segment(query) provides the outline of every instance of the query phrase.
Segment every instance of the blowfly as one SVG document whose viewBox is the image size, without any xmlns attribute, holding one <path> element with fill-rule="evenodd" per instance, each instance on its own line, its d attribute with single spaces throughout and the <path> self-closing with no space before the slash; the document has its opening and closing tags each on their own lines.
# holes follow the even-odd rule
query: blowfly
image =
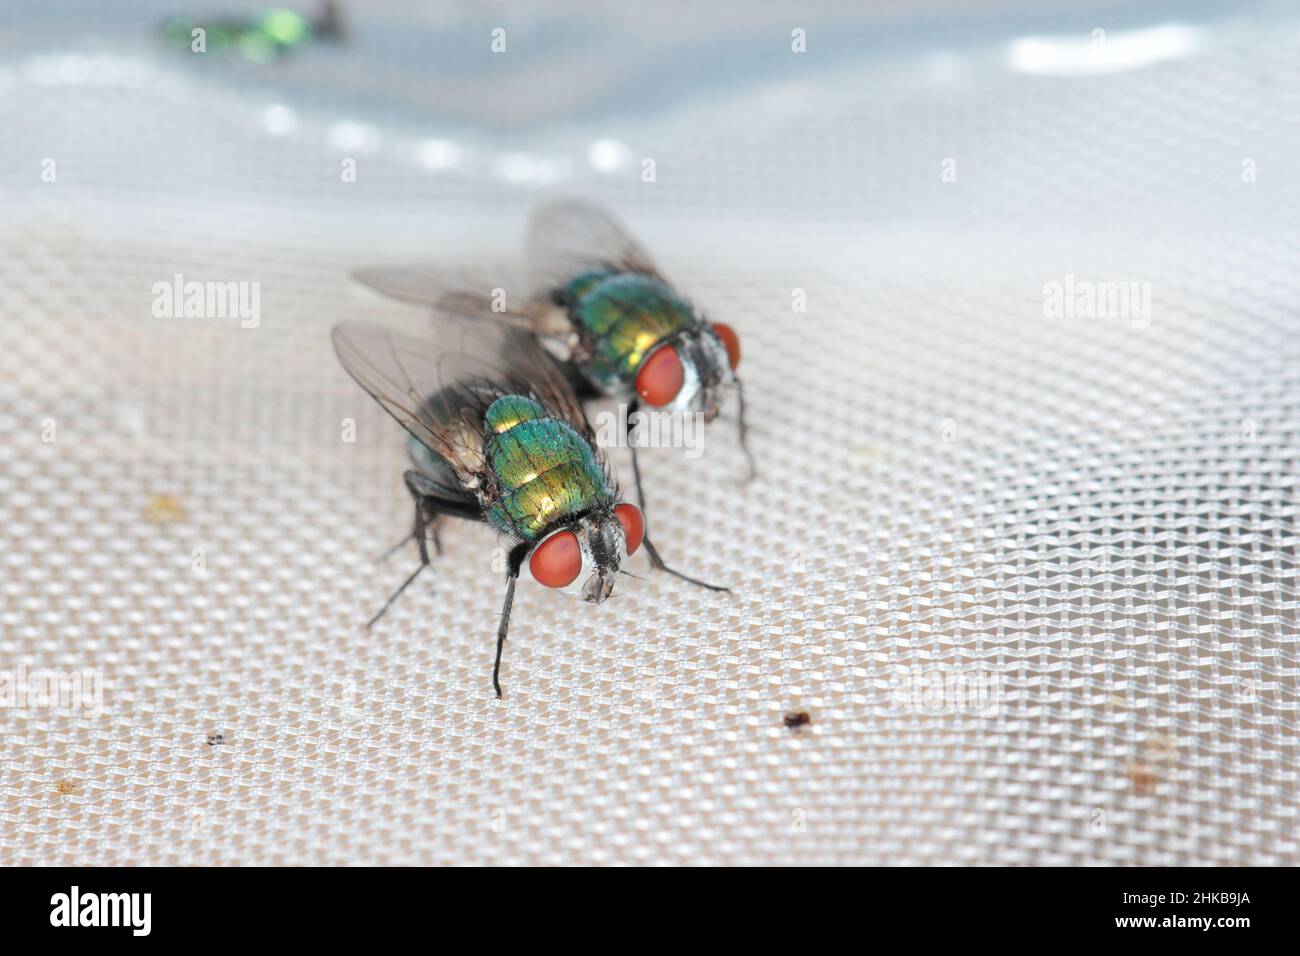
<svg viewBox="0 0 1300 956">
<path fill-rule="evenodd" d="M 532 294 L 516 308 L 510 303 L 491 302 L 482 292 L 448 291 L 449 282 L 427 266 L 380 268 L 357 271 L 358 280 L 387 296 L 467 316 L 493 319 L 537 337 L 559 362 L 582 398 L 605 395 L 627 403 L 629 435 L 641 406 L 673 413 L 701 413 L 707 423 L 718 416 L 723 395 L 732 391 L 738 400 L 738 438 L 749 463 L 750 478 L 756 472 L 748 446 L 743 387 L 735 372 L 741 357 L 739 337 L 729 325 L 708 321 L 691 306 L 660 273 L 647 252 L 609 212 L 578 201 L 563 201 L 539 208 L 530 221 L 527 238 Z M 635 442 L 629 440 L 638 504 L 646 508 Z M 663 570 L 663 563 L 652 553 L 652 563 Z"/>
<path fill-rule="evenodd" d="M 639 507 L 622 500 L 580 404 L 561 371 L 533 337 L 501 325 L 486 325 L 435 316 L 433 341 L 425 341 L 370 322 L 349 321 L 333 329 L 333 345 L 343 367 L 408 432 L 407 449 L 411 464 L 404 481 L 414 501 L 413 536 L 421 562 L 369 623 L 373 625 L 430 562 L 427 542 L 430 535 L 439 554 L 438 525 L 446 517 L 487 522 L 508 539 L 507 578 L 493 673 L 493 687 L 500 698 L 500 662 L 509 624 L 516 582 L 525 561 L 535 581 L 599 605 L 611 596 L 625 560 L 643 544 L 654 554 Z"/>
</svg>

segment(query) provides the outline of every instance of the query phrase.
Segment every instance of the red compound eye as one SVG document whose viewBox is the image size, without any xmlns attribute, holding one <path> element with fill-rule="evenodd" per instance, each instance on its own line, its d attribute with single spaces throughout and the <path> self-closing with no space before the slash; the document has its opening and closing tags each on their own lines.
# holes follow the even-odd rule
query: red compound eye
<svg viewBox="0 0 1300 956">
<path fill-rule="evenodd" d="M 642 365 L 636 376 L 636 389 L 640 397 L 651 406 L 659 407 L 669 404 L 677 395 L 684 383 L 685 371 L 676 350 L 670 346 L 663 346 L 651 354 Z"/>
<path fill-rule="evenodd" d="M 624 530 L 627 554 L 631 555 L 639 548 L 644 536 L 644 519 L 642 513 L 636 506 L 626 503 L 615 506 L 614 513 Z"/>
<path fill-rule="evenodd" d="M 713 325 L 713 331 L 722 341 L 726 349 L 730 366 L 733 371 L 738 367 L 741 357 L 740 343 L 737 334 L 730 326 L 718 323 Z"/>
<path fill-rule="evenodd" d="M 572 583 L 578 576 L 582 567 L 581 549 L 576 535 L 571 531 L 559 531 L 548 538 L 534 550 L 529 562 L 530 571 L 536 581 L 549 588 L 562 588 Z"/>
</svg>

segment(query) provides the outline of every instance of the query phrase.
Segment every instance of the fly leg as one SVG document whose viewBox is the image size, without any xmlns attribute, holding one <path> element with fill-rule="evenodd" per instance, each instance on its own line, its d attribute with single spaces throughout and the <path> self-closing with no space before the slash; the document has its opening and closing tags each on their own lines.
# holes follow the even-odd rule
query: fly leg
<svg viewBox="0 0 1300 956">
<path fill-rule="evenodd" d="M 628 408 L 627 423 L 627 440 L 631 453 L 632 465 L 637 496 L 637 503 L 644 516 L 645 508 L 645 503 L 638 457 L 637 445 L 633 440 L 632 434 L 634 430 L 633 419 L 639 411 L 639 403 L 635 398 Z"/>
<path fill-rule="evenodd" d="M 437 555 L 442 554 L 439 532 L 441 513 L 434 496 L 438 490 L 438 486 L 432 484 L 419 471 L 409 470 L 404 475 L 407 487 L 415 503 L 415 515 L 411 537 L 416 540 L 422 564 L 429 564 L 427 548 L 427 532 L 431 534 Z"/>
<path fill-rule="evenodd" d="M 404 581 L 392 595 L 388 598 L 380 609 L 370 620 L 367 624 L 367 629 L 372 628 L 378 622 L 397 599 L 425 568 L 429 564 L 426 562 L 419 565 Z"/>
<path fill-rule="evenodd" d="M 419 551 L 420 564 L 388 599 L 367 625 L 368 629 L 373 627 L 407 588 L 430 563 L 427 546 L 427 531 L 432 528 L 436 552 L 441 555 L 441 548 L 437 534 L 437 525 L 440 519 L 440 515 L 431 498 L 426 495 L 426 481 L 418 471 L 406 471 L 405 476 L 406 483 L 414 501 L 415 513 L 412 533 L 387 553 L 391 553 L 414 537 Z"/>
<path fill-rule="evenodd" d="M 413 540 L 414 534 L 409 534 L 389 548 L 375 560 L 378 564 L 385 561 L 399 550 L 410 541 Z"/>
<path fill-rule="evenodd" d="M 743 386 L 737 379 L 735 385 L 737 391 L 738 401 L 738 440 L 748 462 L 749 470 L 744 482 L 749 482 L 757 476 L 757 470 L 755 460 L 748 444 L 748 428 L 745 414 L 746 410 Z"/>
<path fill-rule="evenodd" d="M 521 543 L 512 549 L 508 558 L 507 587 L 497 635 L 497 644 L 493 675 L 493 686 L 498 700 L 503 696 L 499 679 L 500 666 L 503 648 L 506 640 L 516 581 L 519 575 L 523 559 L 527 553 L 530 546 L 526 543 Z"/>
<path fill-rule="evenodd" d="M 717 592 L 730 592 L 730 588 L 711 584 L 685 574 L 667 566 L 659 554 L 657 549 L 646 534 L 643 538 L 643 542 L 646 548 L 652 564 L 656 569 L 661 570 L 690 583 Z"/>
<path fill-rule="evenodd" d="M 629 407 L 627 427 L 628 443 L 631 452 L 634 477 L 637 495 L 637 503 L 642 512 L 643 520 L 648 521 L 645 517 L 645 502 L 637 454 L 637 444 L 632 440 L 633 424 L 633 416 L 638 412 L 639 406 L 635 399 Z M 642 537 L 653 567 L 666 572 L 690 583 L 715 591 L 728 592 L 729 588 L 710 584 L 677 571 L 667 566 L 650 540 L 647 533 Z"/>
<path fill-rule="evenodd" d="M 412 532 L 384 552 L 377 560 L 382 563 L 404 546 L 408 541 L 416 540 L 421 549 L 422 562 L 428 563 L 425 554 L 425 531 L 430 531 L 437 555 L 442 554 L 439 532 L 441 523 L 440 514 L 427 501 L 425 492 L 421 491 L 422 477 L 418 472 L 408 471 L 405 476 L 408 489 L 415 503 L 415 520 Z"/>
</svg>

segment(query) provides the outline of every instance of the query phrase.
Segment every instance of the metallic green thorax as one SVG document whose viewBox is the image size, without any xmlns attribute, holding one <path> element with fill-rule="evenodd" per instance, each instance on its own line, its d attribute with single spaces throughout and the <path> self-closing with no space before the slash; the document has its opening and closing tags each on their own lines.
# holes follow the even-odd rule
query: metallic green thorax
<svg viewBox="0 0 1300 956">
<path fill-rule="evenodd" d="M 489 519 L 502 532 L 533 542 L 554 522 L 611 502 L 613 495 L 607 476 L 592 447 L 568 422 L 550 416 L 543 406 L 528 398 L 511 394 L 498 399 L 485 411 L 484 422 L 488 439 L 484 450 L 487 463 L 497 480 L 499 497 L 489 508 Z"/>
<path fill-rule="evenodd" d="M 690 309 L 661 281 L 641 273 L 594 271 L 577 276 L 565 288 L 573 305 L 573 317 L 582 326 L 591 351 L 591 361 L 587 372 L 601 389 L 612 392 L 630 383 L 640 363 L 653 347 L 668 336 L 698 323 Z"/>
</svg>

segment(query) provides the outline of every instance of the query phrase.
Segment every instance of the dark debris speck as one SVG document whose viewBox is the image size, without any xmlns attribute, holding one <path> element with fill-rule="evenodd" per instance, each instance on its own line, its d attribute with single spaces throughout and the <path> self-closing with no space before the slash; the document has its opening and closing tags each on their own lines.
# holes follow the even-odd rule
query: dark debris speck
<svg viewBox="0 0 1300 956">
<path fill-rule="evenodd" d="M 810 725 L 812 721 L 811 715 L 805 710 L 788 712 L 784 715 L 783 722 L 786 727 L 793 730 Z"/>
</svg>

